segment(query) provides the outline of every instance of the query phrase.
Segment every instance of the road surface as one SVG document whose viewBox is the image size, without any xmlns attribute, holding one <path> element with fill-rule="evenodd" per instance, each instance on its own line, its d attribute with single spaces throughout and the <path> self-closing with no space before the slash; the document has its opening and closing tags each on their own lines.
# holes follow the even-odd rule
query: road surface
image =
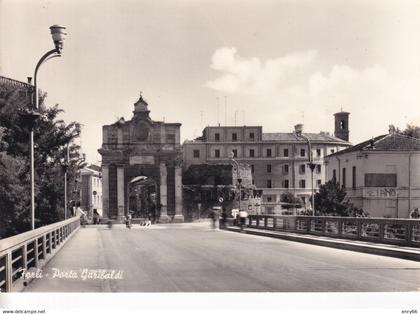
<svg viewBox="0 0 420 314">
<path fill-rule="evenodd" d="M 136 227 L 130 230 L 120 225 L 108 230 L 105 226 L 81 228 L 42 270 L 42 278 L 33 280 L 26 288 L 25 292 L 365 292 L 420 291 L 420 263 L 401 259 L 348 251 L 282 240 L 224 231 L 215 231 L 205 224 L 176 224 L 172 225 L 156 225 L 149 228 Z M 104 269 L 100 277 L 86 279 L 86 274 L 93 276 L 98 269 Z"/>
</svg>

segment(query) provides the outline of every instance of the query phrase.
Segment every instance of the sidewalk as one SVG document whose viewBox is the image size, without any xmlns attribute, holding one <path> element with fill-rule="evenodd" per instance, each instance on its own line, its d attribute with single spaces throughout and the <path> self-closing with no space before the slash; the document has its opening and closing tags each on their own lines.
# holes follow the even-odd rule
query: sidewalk
<svg viewBox="0 0 420 314">
<path fill-rule="evenodd" d="M 248 234 L 262 236 L 310 244 L 324 246 L 339 249 L 355 251 L 364 253 L 380 255 L 411 260 L 420 261 L 420 248 L 408 247 L 404 247 L 395 245 L 361 241 L 357 241 L 350 239 L 333 238 L 329 237 L 295 233 L 245 227 L 243 233 Z M 241 232 L 239 227 L 233 226 L 227 226 L 224 230 L 235 232 Z"/>
</svg>

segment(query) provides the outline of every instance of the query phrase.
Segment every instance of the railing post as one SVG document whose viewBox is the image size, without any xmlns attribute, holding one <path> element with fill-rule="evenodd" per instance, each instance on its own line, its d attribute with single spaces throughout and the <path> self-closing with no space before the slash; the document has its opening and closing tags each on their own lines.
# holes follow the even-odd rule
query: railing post
<svg viewBox="0 0 420 314">
<path fill-rule="evenodd" d="M 385 239 L 385 222 L 380 222 L 379 225 L 379 238 L 381 241 Z"/>
<path fill-rule="evenodd" d="M 12 290 L 12 254 L 10 251 L 6 256 L 6 265 L 5 263 L 6 269 L 6 292 L 11 292 Z"/>
<path fill-rule="evenodd" d="M 312 218 L 313 217 L 309 217 L 307 220 L 307 232 L 310 233 L 311 233 Z"/>
<path fill-rule="evenodd" d="M 277 217 L 273 217 L 273 229 L 276 229 L 277 227 Z"/>
<path fill-rule="evenodd" d="M 343 235 L 343 220 L 340 218 L 338 218 L 338 235 L 341 236 Z"/>
<path fill-rule="evenodd" d="M 264 218 L 264 228 L 267 229 L 268 227 L 268 218 L 266 215 Z"/>
<path fill-rule="evenodd" d="M 406 226 L 406 241 L 408 245 L 411 243 L 412 237 L 413 224 L 409 223 L 407 223 Z"/>
<path fill-rule="evenodd" d="M 39 236 L 35 237 L 34 242 L 34 267 L 37 268 L 38 268 L 38 241 L 39 237 L 37 237 Z"/>
<path fill-rule="evenodd" d="M 42 243 L 43 255 L 43 259 L 46 260 L 47 251 L 46 244 L 46 238 L 47 234 L 44 234 L 42 237 Z"/>
<path fill-rule="evenodd" d="M 362 229 L 362 224 L 360 220 L 360 219 L 355 218 L 358 220 L 356 220 L 357 224 L 357 238 L 360 239 L 361 239 Z"/>
<path fill-rule="evenodd" d="M 326 232 L 326 226 L 327 218 L 325 217 L 323 217 L 321 221 L 322 221 L 322 227 L 321 231 L 322 229 L 322 234 L 325 234 Z"/>
<path fill-rule="evenodd" d="M 22 247 L 22 266 L 23 270 L 27 270 L 27 244 L 29 243 L 25 243 Z"/>
<path fill-rule="evenodd" d="M 259 227 L 259 222 L 260 220 L 258 214 L 256 217 L 256 227 Z"/>
</svg>

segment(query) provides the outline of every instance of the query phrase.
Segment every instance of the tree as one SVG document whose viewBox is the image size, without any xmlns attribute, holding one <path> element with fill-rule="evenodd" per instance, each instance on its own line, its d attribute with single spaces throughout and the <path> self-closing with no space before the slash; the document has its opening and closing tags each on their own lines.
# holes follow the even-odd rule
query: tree
<svg viewBox="0 0 420 314">
<path fill-rule="evenodd" d="M 298 197 L 296 197 L 293 193 L 287 192 L 282 194 L 281 193 L 280 200 L 281 202 L 287 204 L 282 204 L 282 207 L 286 209 L 302 208 L 302 200 Z"/>
<path fill-rule="evenodd" d="M 338 183 L 334 180 L 331 180 L 320 186 L 319 191 L 315 195 L 315 206 L 317 214 L 325 215 L 348 216 L 365 216 L 363 210 L 356 207 L 346 199 L 346 193 L 344 189 L 340 187 Z"/>
<path fill-rule="evenodd" d="M 2 160 L 0 167 L 0 238 L 29 230 L 30 226 L 29 210 L 30 206 L 30 191 L 29 134 L 30 130 L 27 119 L 24 114 L 28 107 L 30 93 L 23 87 L 10 86 L 2 84 L 0 88 L 0 153 Z M 62 111 L 57 105 L 49 108 L 45 106 L 46 93 L 40 93 L 40 108 L 41 118 L 37 120 L 34 128 L 35 158 L 35 222 L 37 227 L 59 221 L 64 218 L 64 171 L 68 144 L 70 153 L 70 161 L 67 168 L 68 178 L 68 191 L 72 190 L 75 183 L 76 173 L 79 168 L 83 166 L 83 161 L 79 152 L 80 147 L 74 144 L 73 140 L 80 136 L 81 128 L 79 123 L 73 122 L 67 124 L 57 118 Z"/>
<path fill-rule="evenodd" d="M 402 134 L 416 138 L 420 138 L 420 127 L 413 125 L 407 124 L 406 128 L 402 133 Z"/>
</svg>

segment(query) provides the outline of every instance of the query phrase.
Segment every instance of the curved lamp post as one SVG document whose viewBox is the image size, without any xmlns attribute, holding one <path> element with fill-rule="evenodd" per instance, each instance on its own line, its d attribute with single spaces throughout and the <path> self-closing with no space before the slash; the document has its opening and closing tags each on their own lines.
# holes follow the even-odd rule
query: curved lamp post
<svg viewBox="0 0 420 314">
<path fill-rule="evenodd" d="M 311 143 L 308 137 L 303 134 L 303 126 L 302 124 L 298 124 L 294 126 L 295 130 L 295 134 L 298 138 L 302 138 L 303 139 L 307 142 L 308 148 L 308 157 L 309 161 L 308 165 L 311 171 L 311 202 L 312 206 L 313 216 L 315 216 L 315 212 L 314 191 L 314 186 L 313 173 L 316 165 L 313 162 L 313 155 L 312 150 Z"/>
<path fill-rule="evenodd" d="M 229 153 L 229 158 L 236 166 L 237 175 L 237 179 L 239 191 L 239 215 L 241 223 L 240 227 L 242 231 L 244 227 L 243 224 L 243 220 L 241 216 L 241 210 L 242 212 L 241 203 L 241 184 L 242 180 L 240 176 L 239 165 L 239 164 L 234 158 L 234 153 L 232 152 Z"/>
<path fill-rule="evenodd" d="M 35 229 L 35 203 L 34 196 L 35 198 L 34 187 L 34 173 L 35 175 L 34 166 L 34 129 L 35 121 L 41 116 L 38 112 L 38 98 L 37 77 L 38 71 L 41 65 L 50 59 L 56 57 L 61 57 L 61 52 L 63 48 L 63 43 L 66 36 L 65 27 L 57 25 L 52 25 L 50 29 L 55 48 L 49 51 L 42 56 L 38 62 L 35 68 L 34 75 L 34 91 L 33 106 L 29 114 L 33 123 L 31 124 L 30 139 L 30 162 L 31 184 L 31 226 L 32 230 Z"/>
</svg>

